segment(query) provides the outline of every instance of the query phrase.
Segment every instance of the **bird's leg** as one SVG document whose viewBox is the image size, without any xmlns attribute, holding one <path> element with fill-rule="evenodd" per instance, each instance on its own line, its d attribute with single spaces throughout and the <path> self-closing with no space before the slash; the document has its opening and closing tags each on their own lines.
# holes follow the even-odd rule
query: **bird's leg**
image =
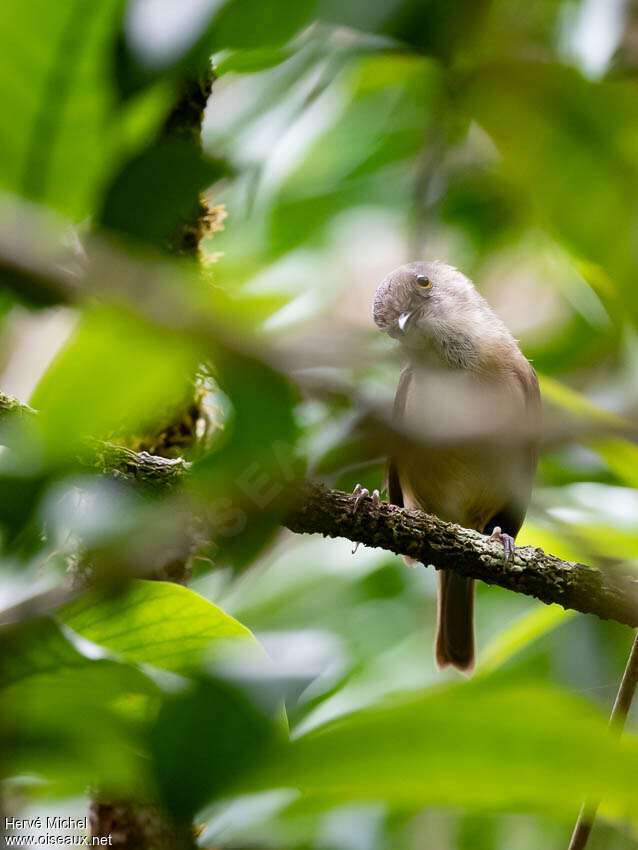
<svg viewBox="0 0 638 850">
<path fill-rule="evenodd" d="M 353 514 L 357 511 L 360 503 L 363 498 L 372 498 L 373 503 L 376 505 L 380 504 L 380 494 L 379 490 L 375 488 L 371 495 L 367 488 L 362 487 L 360 483 L 357 483 L 353 491 L 352 495 L 356 496 L 353 508 Z M 360 544 L 360 541 L 356 542 L 352 551 L 353 556 L 355 554 Z"/>
<path fill-rule="evenodd" d="M 508 562 L 513 559 L 515 551 L 515 542 L 513 537 L 503 532 L 500 526 L 495 526 L 489 539 L 500 541 L 503 546 L 505 554 L 505 560 Z"/>
</svg>

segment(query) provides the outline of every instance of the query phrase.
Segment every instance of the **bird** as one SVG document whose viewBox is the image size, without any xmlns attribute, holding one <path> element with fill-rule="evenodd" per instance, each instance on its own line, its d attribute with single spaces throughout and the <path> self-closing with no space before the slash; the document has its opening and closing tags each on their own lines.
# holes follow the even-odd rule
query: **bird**
<svg viewBox="0 0 638 850">
<path fill-rule="evenodd" d="M 491 536 L 503 543 L 506 559 L 513 556 L 514 542 L 528 509 L 537 462 L 537 442 L 540 423 L 541 399 L 536 372 L 519 347 L 518 342 L 468 278 L 456 268 L 437 260 L 409 262 L 392 271 L 379 285 L 374 298 L 373 319 L 379 329 L 400 342 L 407 359 L 399 379 L 394 402 L 394 418 L 401 437 L 392 448 L 386 465 L 385 485 L 390 503 L 410 509 L 418 509 Z M 452 570 L 438 570 L 438 594 L 435 660 L 439 669 L 451 665 L 469 676 L 475 664 L 474 613 L 474 581 Z"/>
</svg>

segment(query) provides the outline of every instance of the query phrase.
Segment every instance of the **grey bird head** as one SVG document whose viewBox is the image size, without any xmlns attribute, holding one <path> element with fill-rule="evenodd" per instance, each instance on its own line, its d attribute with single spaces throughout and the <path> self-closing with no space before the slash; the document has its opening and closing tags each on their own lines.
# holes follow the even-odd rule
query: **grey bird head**
<svg viewBox="0 0 638 850">
<path fill-rule="evenodd" d="M 454 366 L 471 367 L 495 344 L 517 345 L 512 336 L 468 278 L 455 268 L 438 261 L 418 261 L 401 266 L 390 273 L 379 286 L 375 295 L 373 311 L 374 321 L 381 330 L 400 340 L 405 347 L 413 351 L 432 351 L 442 360 Z"/>
</svg>

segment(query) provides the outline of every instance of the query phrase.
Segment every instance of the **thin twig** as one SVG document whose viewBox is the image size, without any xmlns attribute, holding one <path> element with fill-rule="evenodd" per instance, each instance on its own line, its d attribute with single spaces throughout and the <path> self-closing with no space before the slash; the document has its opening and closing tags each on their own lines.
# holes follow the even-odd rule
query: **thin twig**
<svg viewBox="0 0 638 850">
<path fill-rule="evenodd" d="M 624 728 L 626 720 L 638 682 L 638 633 L 637 631 L 630 653 L 611 714 L 609 724 L 612 733 L 620 736 Z M 587 800 L 583 803 L 570 841 L 569 850 L 584 850 L 593 826 L 599 802 Z"/>
</svg>

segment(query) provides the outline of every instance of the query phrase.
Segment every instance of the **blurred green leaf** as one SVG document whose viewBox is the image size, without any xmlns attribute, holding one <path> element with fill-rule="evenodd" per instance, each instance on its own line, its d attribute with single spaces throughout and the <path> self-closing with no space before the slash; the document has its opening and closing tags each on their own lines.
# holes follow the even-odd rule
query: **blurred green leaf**
<svg viewBox="0 0 638 850">
<path fill-rule="evenodd" d="M 428 111 L 428 101 L 434 97 L 437 77 L 435 70 L 427 60 L 411 56 L 391 56 L 369 57 L 352 64 L 343 81 L 344 93 L 348 100 L 342 113 L 337 113 L 335 124 L 327 129 L 314 143 L 297 172 L 289 178 L 286 188 L 288 196 L 324 193 L 338 187 L 349 175 L 365 173 L 364 165 L 370 161 L 370 170 L 375 171 L 390 162 L 406 158 L 417 151 L 423 139 Z"/>
<path fill-rule="evenodd" d="M 292 5 L 286 0 L 271 0 L 267 3 L 257 0 L 229 0 L 221 8 L 212 21 L 210 32 L 210 51 L 218 51 L 228 49 L 262 48 L 282 44 L 296 34 L 298 30 L 310 23 L 317 0 L 300 0 Z"/>
<path fill-rule="evenodd" d="M 107 307 L 97 307 L 85 311 L 70 339 L 44 375 L 33 396 L 33 403 L 40 412 L 38 423 L 43 430 L 46 443 L 54 452 L 71 453 L 86 436 L 105 438 L 115 434 L 134 433 L 150 422 L 161 420 L 167 409 L 182 402 L 189 381 L 197 366 L 196 354 L 189 343 L 170 333 L 153 327 L 123 311 Z"/>
<path fill-rule="evenodd" d="M 589 82 L 573 69 L 556 64 L 513 61 L 488 65 L 474 75 L 467 92 L 467 108 L 494 140 L 502 158 L 502 170 L 533 205 L 540 224 L 585 261 L 601 265 L 623 291 L 625 307 L 637 321 L 638 307 L 634 284 L 638 258 L 633 248 L 633 220 L 637 204 L 630 187 L 638 174 L 638 104 L 635 81 L 626 79 L 599 83 Z"/>
<path fill-rule="evenodd" d="M 117 653 L 130 661 L 145 663 L 180 674 L 186 675 L 198 669 L 204 659 L 206 652 L 218 641 L 241 640 L 255 642 L 249 630 L 215 605 L 187 588 L 167 582 L 135 580 L 119 592 L 91 591 L 63 607 L 58 614 L 62 621 L 80 635 Z"/>
<path fill-rule="evenodd" d="M 500 667 L 522 650 L 552 630 L 560 626 L 577 613 L 571 610 L 567 611 L 557 605 L 544 606 L 540 604 L 530 612 L 524 614 L 503 632 L 495 637 L 480 654 L 476 671 L 476 675 L 485 675 Z"/>
<path fill-rule="evenodd" d="M 268 48 L 258 47 L 253 49 L 236 50 L 225 56 L 215 66 L 215 73 L 220 77 L 227 73 L 254 73 L 271 67 L 284 61 L 293 55 L 293 49 L 285 47 Z"/>
<path fill-rule="evenodd" d="M 344 208 L 368 205 L 393 206 L 404 210 L 410 206 L 413 159 L 421 148 L 427 135 L 428 121 L 440 84 L 439 71 L 432 62 L 421 57 L 388 54 L 366 58 L 353 63 L 340 81 L 341 94 L 348 99 L 333 124 L 316 138 L 303 160 L 283 184 L 272 211 L 272 250 L 276 255 L 308 240 L 316 242 L 324 236 L 324 229 L 334 223 L 335 216 Z"/>
<path fill-rule="evenodd" d="M 638 446 L 628 440 L 619 438 L 611 438 L 602 440 L 595 440 L 591 442 L 591 446 L 603 459 L 618 480 L 634 488 L 638 488 Z"/>
<path fill-rule="evenodd" d="M 38 469 L 32 470 L 26 469 L 24 474 L 14 472 L 12 468 L 13 464 L 9 464 L 9 469 L 1 470 L 0 479 L 0 523 L 3 533 L 3 542 L 6 548 L 16 547 L 25 553 L 37 550 L 42 545 L 42 531 L 36 516 L 38 506 L 51 481 L 51 475 L 42 472 Z"/>
<path fill-rule="evenodd" d="M 468 810 L 536 810 L 562 817 L 568 808 L 576 812 L 585 794 L 605 796 L 635 806 L 638 796 L 632 779 L 638 769 L 638 740 L 628 735 L 621 744 L 608 735 L 606 719 L 587 704 L 556 689 L 530 682 L 500 680 L 494 676 L 428 693 L 394 697 L 389 705 L 351 713 L 294 740 L 282 759 L 263 768 L 254 779 L 254 787 L 298 787 L 307 797 L 332 804 L 347 800 L 384 800 L 393 807 L 458 806 Z"/>
<path fill-rule="evenodd" d="M 545 405 L 549 402 L 575 417 L 577 423 L 587 423 L 600 428 L 606 426 L 612 431 L 630 427 L 629 421 L 616 413 L 604 409 L 590 401 L 583 395 L 547 375 L 539 375 L 539 381 Z M 619 481 L 631 487 L 638 487 L 638 446 L 628 439 L 621 437 L 604 437 L 592 436 L 585 440 L 604 461 L 609 469 Z"/>
<path fill-rule="evenodd" d="M 589 557 L 594 556 L 601 559 L 614 558 L 629 560 L 633 561 L 638 560 L 638 524 L 632 529 L 622 529 L 615 523 L 594 522 L 587 523 L 584 527 L 575 524 L 575 530 L 579 532 L 588 549 Z"/>
<path fill-rule="evenodd" d="M 137 670 L 115 662 L 87 660 L 85 664 L 27 677 L 5 689 L 0 696 L 0 736 L 3 752 L 3 776 L 25 774 L 38 777 L 39 793 L 62 796 L 84 793 L 87 786 L 96 786 L 115 795 L 147 795 L 149 791 L 147 767 L 144 752 L 143 724 L 125 708 L 131 697 L 147 699 L 158 693 L 153 683 Z"/>
<path fill-rule="evenodd" d="M 40 618 L 13 626 L 5 626 L 0 632 L 0 687 L 4 687 L 14 681 L 39 673 L 87 665 L 88 661 L 70 642 L 64 635 L 57 624 L 51 618 Z"/>
<path fill-rule="evenodd" d="M 462 819 L 458 840 L 458 850 L 496 850 L 497 846 L 497 832 L 496 825 L 493 818 L 488 816 L 474 815 L 467 815 Z"/>
<path fill-rule="evenodd" d="M 499 247 L 517 236 L 526 219 L 526 205 L 518 192 L 499 174 L 491 170 L 478 167 L 469 168 L 464 164 L 457 172 L 451 174 L 449 186 L 441 202 L 441 215 L 443 220 L 460 227 L 470 234 L 476 245 L 484 251 Z"/>
<path fill-rule="evenodd" d="M 212 504 L 211 513 L 215 531 L 216 559 L 229 560 L 237 568 L 245 566 L 272 537 L 278 527 L 292 490 L 301 473 L 301 464 L 296 456 L 297 427 L 293 414 L 294 390 L 283 376 L 268 365 L 238 351 L 220 348 L 214 362 L 215 374 L 221 388 L 230 398 L 232 410 L 219 443 L 211 452 L 194 465 L 190 482 L 196 493 Z"/>
<path fill-rule="evenodd" d="M 490 0 L 451 0 L 443 5 L 433 0 L 387 0 L 387 2 L 354 0 L 346 4 L 333 0 L 323 0 L 319 13 L 331 22 L 375 32 L 406 43 L 420 52 L 426 52 L 447 60 L 451 58 L 457 46 L 461 45 L 468 51 L 474 38 L 480 34 L 480 25 L 490 4 Z"/>
<path fill-rule="evenodd" d="M 0 185 L 6 190 L 55 207 L 77 220 L 92 212 L 103 182 L 119 159 L 125 147 L 138 145 L 156 125 L 166 106 L 148 99 L 131 106 L 137 114 L 134 126 L 129 115 L 116 109 L 112 67 L 113 51 L 123 0 L 100 0 L 70 4 L 53 4 L 37 0 L 27 5 L 16 0 L 7 0 L 0 12 L 0 27 L 3 59 L 0 63 L 0 84 L 7 97 L 0 138 L 3 155 L 0 165 Z"/>
<path fill-rule="evenodd" d="M 548 400 L 562 409 L 577 416 L 581 419 L 590 422 L 613 427 L 619 427 L 626 424 L 621 416 L 613 412 L 608 411 L 590 401 L 582 394 L 548 375 L 539 374 L 539 382 L 542 396 L 546 403 Z"/>
<path fill-rule="evenodd" d="M 280 52 L 279 48 L 300 30 L 312 22 L 312 13 L 318 0 L 302 0 L 292 7 L 283 0 L 273 0 L 266 4 L 253 0 L 230 0 L 223 3 L 216 2 L 186 10 L 182 27 L 176 27 L 171 11 L 166 12 L 162 7 L 153 8 L 153 13 L 156 19 L 153 26 L 144 28 L 139 22 L 135 32 L 126 31 L 119 35 L 117 46 L 117 80 L 120 95 L 126 99 L 160 77 L 176 80 L 203 74 L 209 65 L 211 54 L 231 50 L 240 51 L 245 57 L 239 59 L 240 66 L 248 65 L 247 70 L 251 70 L 257 54 L 270 57 L 263 68 L 282 60 L 274 59 Z M 158 26 L 163 26 L 168 36 L 159 43 L 155 37 Z M 231 69 L 235 57 L 230 57 Z"/>
<path fill-rule="evenodd" d="M 151 747 L 160 795 L 165 805 L 178 819 L 187 820 L 208 801 L 221 793 L 261 760 L 277 738 L 276 725 L 244 692 L 224 681 L 207 679 L 200 681 L 187 692 L 165 701 L 151 735 Z"/>
</svg>

